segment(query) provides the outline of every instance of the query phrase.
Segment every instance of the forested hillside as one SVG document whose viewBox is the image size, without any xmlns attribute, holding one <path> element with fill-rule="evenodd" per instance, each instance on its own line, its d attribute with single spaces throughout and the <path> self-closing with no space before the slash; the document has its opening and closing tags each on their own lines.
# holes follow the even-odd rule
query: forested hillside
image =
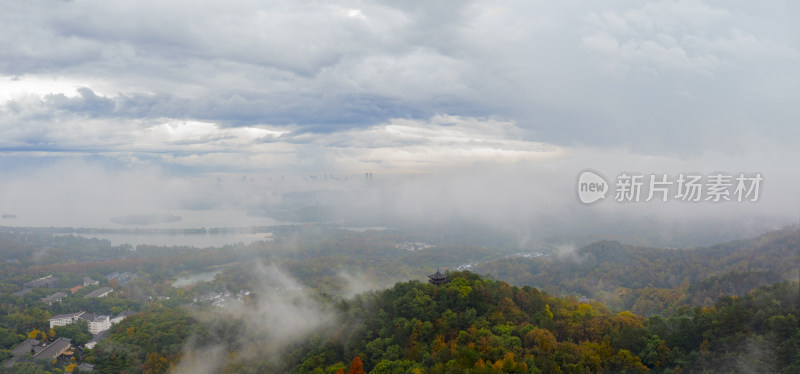
<svg viewBox="0 0 800 374">
<path fill-rule="evenodd" d="M 424 249 L 405 250 L 404 243 L 425 246 L 419 237 L 391 231 L 354 232 L 315 226 L 295 226 L 276 230 L 275 241 L 210 248 L 140 246 L 112 248 L 108 242 L 42 233 L 15 232 L 0 235 L 11 250 L 3 256 L 0 307 L 0 359 L 9 364 L 13 349 L 28 337 L 71 338 L 79 345 L 87 341 L 84 329 L 49 329 L 49 317 L 84 310 L 111 315 L 130 309 L 138 313 L 114 325 L 94 349 L 82 348 L 79 363 L 94 363 L 100 373 L 336 372 L 358 368 L 373 373 L 590 372 L 670 372 L 739 371 L 797 372 L 796 353 L 798 349 L 797 229 L 775 231 L 754 239 L 686 250 L 643 248 L 606 240 L 572 251 L 563 251 L 533 258 L 518 255 L 506 248 L 436 244 Z M 421 279 L 442 264 L 444 269 L 460 263 L 473 263 L 475 271 L 450 271 L 450 282 L 438 287 L 416 280 L 397 283 L 391 279 Z M 72 361 L 38 362 L 18 358 L 14 371 L 57 372 L 70 366 Z M 56 288 L 37 288 L 21 292 L 24 283 L 51 274 L 61 280 Z M 189 286 L 176 285 L 179 278 L 211 271 L 217 274 Z M 112 272 L 129 272 L 137 278 L 124 286 L 111 277 Z M 102 285 L 115 289 L 107 298 L 84 297 Z M 58 290 L 67 296 L 50 305 L 42 300 Z M 85 277 L 100 279 L 101 285 L 82 287 Z"/>
<path fill-rule="evenodd" d="M 315 331 L 310 338 L 296 344 L 278 359 L 271 358 L 269 345 L 240 341 L 238 333 L 248 321 L 231 322 L 200 333 L 203 343 L 194 348 L 201 351 L 226 350 L 221 372 L 366 373 L 668 373 L 732 372 L 752 370 L 794 374 L 800 370 L 800 359 L 795 354 L 800 347 L 800 332 L 797 321 L 798 290 L 796 284 L 780 283 L 758 290 L 741 298 L 723 297 L 710 307 L 687 309 L 665 318 L 658 316 L 647 318 L 629 312 L 611 313 L 601 302 L 581 303 L 572 298 L 557 298 L 530 287 L 515 287 L 501 281 L 486 279 L 469 272 L 450 273 L 449 282 L 439 287 L 415 281 L 399 283 L 389 289 L 367 293 L 348 300 L 329 301 L 335 305 L 337 321 L 333 326 Z M 169 350 L 165 332 L 151 330 L 165 346 L 153 346 L 152 338 L 140 333 L 141 320 L 124 321 L 98 350 L 97 370 L 108 373 L 121 371 L 118 344 L 150 348 L 165 355 L 159 365 L 160 354 L 134 360 L 138 365 L 125 372 L 139 372 L 140 368 L 167 368 L 174 349 Z M 233 352 L 241 352 L 243 344 L 262 353 L 240 357 Z"/>
<path fill-rule="evenodd" d="M 553 293 L 582 295 L 603 301 L 615 310 L 631 310 L 638 314 L 649 315 L 676 311 L 683 306 L 710 306 L 718 297 L 726 295 L 742 295 L 760 286 L 798 277 L 797 265 L 800 261 L 800 232 L 794 227 L 768 233 L 755 239 L 740 240 L 708 247 L 685 249 L 671 249 L 636 247 L 613 241 L 602 241 L 575 250 L 558 252 L 549 257 L 527 259 L 515 257 L 499 259 L 478 264 L 474 270 L 479 273 L 488 274 L 517 285 L 531 285 Z"/>
</svg>

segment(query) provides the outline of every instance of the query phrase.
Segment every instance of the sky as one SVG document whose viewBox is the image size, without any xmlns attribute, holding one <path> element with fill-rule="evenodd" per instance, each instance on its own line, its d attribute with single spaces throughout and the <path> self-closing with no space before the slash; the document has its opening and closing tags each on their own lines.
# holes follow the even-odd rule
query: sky
<svg viewBox="0 0 800 374">
<path fill-rule="evenodd" d="M 193 210 L 257 210 L 283 202 L 289 192 L 324 189 L 343 181 L 362 182 L 367 171 L 381 187 L 358 198 L 411 217 L 475 215 L 506 217 L 523 203 L 523 219 L 538 211 L 552 214 L 575 209 L 574 182 L 579 172 L 590 167 L 612 177 L 626 170 L 645 173 L 717 172 L 764 173 L 763 201 L 711 209 L 712 214 L 751 213 L 797 216 L 800 209 L 797 141 L 800 137 L 800 26 L 789 19 L 800 12 L 797 2 L 701 1 L 492 1 L 372 1 L 229 1 L 223 2 L 153 1 L 1 1 L 0 31 L 0 213 L 18 215 L 27 225 L 98 225 L 112 215 Z M 700 209 L 686 205 L 674 209 L 676 216 Z M 607 210 L 629 209 L 607 204 Z M 671 210 L 659 206 L 653 215 Z"/>
</svg>

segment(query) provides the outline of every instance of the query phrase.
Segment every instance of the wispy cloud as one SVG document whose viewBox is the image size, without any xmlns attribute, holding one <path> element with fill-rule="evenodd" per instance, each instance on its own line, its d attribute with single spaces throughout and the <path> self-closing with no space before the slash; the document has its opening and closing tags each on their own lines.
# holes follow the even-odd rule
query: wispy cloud
<svg viewBox="0 0 800 374">
<path fill-rule="evenodd" d="M 255 361 L 277 365 L 280 358 L 287 348 L 306 339 L 309 335 L 332 325 L 337 317 L 334 311 L 316 300 L 296 281 L 274 265 L 255 264 L 249 271 L 253 274 L 253 280 L 250 284 L 254 292 L 254 302 L 250 304 L 233 303 L 227 307 L 222 309 L 199 312 L 197 317 L 210 333 L 204 338 L 190 339 L 186 347 L 187 355 L 174 371 L 178 373 L 216 373 L 226 364 L 235 365 Z M 237 326 L 236 330 L 231 331 L 230 326 Z M 236 352 L 236 355 L 228 355 L 228 352 Z"/>
</svg>

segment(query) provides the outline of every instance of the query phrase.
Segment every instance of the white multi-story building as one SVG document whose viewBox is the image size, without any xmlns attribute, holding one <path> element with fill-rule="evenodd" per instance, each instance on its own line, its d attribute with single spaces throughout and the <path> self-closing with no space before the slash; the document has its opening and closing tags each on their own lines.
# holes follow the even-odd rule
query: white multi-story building
<svg viewBox="0 0 800 374">
<path fill-rule="evenodd" d="M 110 316 L 104 315 L 96 315 L 88 321 L 88 328 L 90 332 L 94 335 L 106 330 L 110 329 L 111 323 Z"/>
<path fill-rule="evenodd" d="M 111 317 L 107 315 L 98 315 L 81 311 L 76 313 L 59 315 L 55 316 L 49 320 L 51 329 L 57 326 L 63 326 L 71 324 L 80 319 L 86 320 L 88 324 L 89 333 L 96 334 L 111 328 Z"/>
<path fill-rule="evenodd" d="M 50 328 L 54 328 L 56 326 L 63 326 L 74 323 L 76 320 L 86 313 L 82 311 L 76 313 L 57 315 L 49 319 L 50 324 Z"/>
</svg>

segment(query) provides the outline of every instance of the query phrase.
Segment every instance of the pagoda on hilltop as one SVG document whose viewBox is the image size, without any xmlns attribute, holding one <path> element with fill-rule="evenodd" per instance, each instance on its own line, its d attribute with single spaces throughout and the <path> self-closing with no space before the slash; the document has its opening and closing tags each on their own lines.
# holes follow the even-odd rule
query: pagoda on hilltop
<svg viewBox="0 0 800 374">
<path fill-rule="evenodd" d="M 447 282 L 447 275 L 442 273 L 437 269 L 436 273 L 429 275 L 428 274 L 429 282 L 429 283 L 433 284 L 437 286 Z"/>
</svg>

